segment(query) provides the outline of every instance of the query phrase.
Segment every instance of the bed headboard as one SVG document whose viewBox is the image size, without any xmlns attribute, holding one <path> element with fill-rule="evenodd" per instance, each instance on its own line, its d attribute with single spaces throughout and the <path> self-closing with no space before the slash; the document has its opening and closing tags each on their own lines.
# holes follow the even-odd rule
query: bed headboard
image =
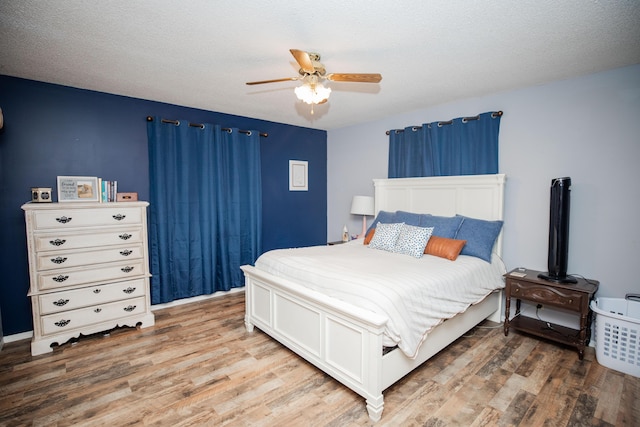
<svg viewBox="0 0 640 427">
<path fill-rule="evenodd" d="M 507 177 L 503 174 L 486 175 L 446 176 L 411 178 L 374 179 L 375 195 L 375 210 L 376 214 L 381 210 L 393 212 L 399 210 L 417 213 L 429 213 L 434 215 L 451 216 L 458 214 L 488 220 L 504 220 L 504 186 Z M 502 231 L 496 242 L 494 251 L 500 255 L 502 254 Z"/>
</svg>

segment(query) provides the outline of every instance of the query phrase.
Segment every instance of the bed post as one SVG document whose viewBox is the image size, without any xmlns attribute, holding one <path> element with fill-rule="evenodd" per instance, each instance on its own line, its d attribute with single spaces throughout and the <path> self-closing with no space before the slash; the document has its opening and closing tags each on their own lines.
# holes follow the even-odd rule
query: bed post
<svg viewBox="0 0 640 427">
<path fill-rule="evenodd" d="M 370 419 L 374 422 L 378 422 L 381 418 L 384 407 L 384 399 L 382 394 L 376 398 L 366 398 L 366 408 Z"/>
<path fill-rule="evenodd" d="M 254 325 L 251 321 L 250 316 L 253 297 L 252 287 L 252 279 L 249 275 L 245 274 L 245 312 L 244 321 L 247 332 L 252 333 L 254 330 Z"/>
</svg>

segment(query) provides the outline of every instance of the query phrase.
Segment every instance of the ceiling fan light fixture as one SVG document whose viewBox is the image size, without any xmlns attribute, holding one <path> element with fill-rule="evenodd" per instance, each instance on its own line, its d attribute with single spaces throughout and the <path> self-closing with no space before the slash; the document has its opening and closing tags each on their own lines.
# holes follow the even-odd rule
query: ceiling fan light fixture
<svg viewBox="0 0 640 427">
<path fill-rule="evenodd" d="M 319 104 L 327 101 L 331 92 L 331 88 L 325 87 L 320 83 L 312 83 L 306 82 L 300 86 L 295 88 L 295 93 L 298 99 L 310 105 L 315 104 Z"/>
</svg>

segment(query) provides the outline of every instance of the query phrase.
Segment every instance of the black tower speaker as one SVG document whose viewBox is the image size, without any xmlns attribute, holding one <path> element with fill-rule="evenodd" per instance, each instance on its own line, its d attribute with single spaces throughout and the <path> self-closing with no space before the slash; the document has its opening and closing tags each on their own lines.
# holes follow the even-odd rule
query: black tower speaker
<svg viewBox="0 0 640 427">
<path fill-rule="evenodd" d="M 562 283 L 578 283 L 575 278 L 567 275 L 569 232 L 570 196 L 571 178 L 567 177 L 553 179 L 551 183 L 550 206 L 549 241 L 548 260 L 548 273 L 539 275 L 540 278 L 551 281 Z"/>
</svg>

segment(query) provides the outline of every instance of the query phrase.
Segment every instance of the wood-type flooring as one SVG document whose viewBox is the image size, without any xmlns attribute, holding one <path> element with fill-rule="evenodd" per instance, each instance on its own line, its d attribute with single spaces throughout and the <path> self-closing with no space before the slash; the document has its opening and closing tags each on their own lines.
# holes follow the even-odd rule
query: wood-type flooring
<svg viewBox="0 0 640 427">
<path fill-rule="evenodd" d="M 370 426 L 364 400 L 258 330 L 248 334 L 243 325 L 244 293 L 238 292 L 213 299 L 157 310 L 155 326 L 143 329 L 119 328 L 107 335 L 99 334 L 80 338 L 77 343 L 55 347 L 53 353 L 31 357 L 29 340 L 6 343 L 0 354 L 0 426 L 141 426 Z M 514 332 L 505 337 L 501 325 L 487 322 L 475 328 L 413 372 L 385 391 L 385 406 L 380 426 L 640 426 L 640 379 L 603 367 L 596 362 L 594 348 L 587 349 L 584 360 L 580 361 L 575 350 Z"/>
</svg>

